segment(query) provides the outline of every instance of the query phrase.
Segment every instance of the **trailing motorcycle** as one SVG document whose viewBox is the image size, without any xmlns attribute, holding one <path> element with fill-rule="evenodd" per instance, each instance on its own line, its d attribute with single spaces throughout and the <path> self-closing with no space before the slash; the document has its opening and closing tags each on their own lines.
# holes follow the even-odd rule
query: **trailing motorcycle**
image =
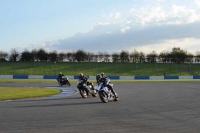
<svg viewBox="0 0 200 133">
<path fill-rule="evenodd" d="M 117 101 L 119 100 L 118 95 L 116 92 L 115 95 L 114 95 L 109 87 L 112 87 L 113 89 L 113 84 L 110 83 L 110 79 L 108 77 L 102 82 L 97 83 L 96 89 L 98 92 L 100 98 L 102 102 L 107 103 L 109 101 Z"/>
<path fill-rule="evenodd" d="M 71 85 L 68 78 L 64 76 L 63 75 L 61 79 L 57 79 L 58 82 L 60 86 L 66 85 L 71 86 Z"/>
<path fill-rule="evenodd" d="M 91 95 L 94 97 L 98 96 L 97 95 L 97 91 L 94 89 L 93 84 L 94 83 L 90 83 L 86 81 L 81 80 L 77 82 L 77 88 L 79 89 L 80 95 L 84 98 L 86 98 Z"/>
</svg>

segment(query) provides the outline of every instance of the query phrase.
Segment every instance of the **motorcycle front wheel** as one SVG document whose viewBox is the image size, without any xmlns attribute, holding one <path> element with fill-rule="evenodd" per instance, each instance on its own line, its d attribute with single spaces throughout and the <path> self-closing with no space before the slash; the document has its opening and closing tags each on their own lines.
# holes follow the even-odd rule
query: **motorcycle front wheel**
<svg viewBox="0 0 200 133">
<path fill-rule="evenodd" d="M 114 101 L 118 101 L 119 99 L 117 92 L 116 95 L 118 97 L 115 97 Z"/>
<path fill-rule="evenodd" d="M 97 93 L 95 93 L 91 95 L 94 97 L 97 97 Z"/>
<path fill-rule="evenodd" d="M 104 91 L 99 91 L 99 96 L 102 102 L 107 103 L 108 101 L 108 94 Z"/>
<path fill-rule="evenodd" d="M 66 84 L 69 86 L 71 86 L 70 82 L 68 80 Z"/>
<path fill-rule="evenodd" d="M 87 98 L 87 92 L 83 89 L 79 89 L 80 94 L 83 98 Z"/>
</svg>

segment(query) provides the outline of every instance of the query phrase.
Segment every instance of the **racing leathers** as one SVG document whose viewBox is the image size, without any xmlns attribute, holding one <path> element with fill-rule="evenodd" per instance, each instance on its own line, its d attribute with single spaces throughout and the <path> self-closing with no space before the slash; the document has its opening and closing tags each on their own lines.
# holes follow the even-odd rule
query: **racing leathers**
<svg viewBox="0 0 200 133">
<path fill-rule="evenodd" d="M 63 74 L 59 73 L 58 76 L 57 80 L 58 82 L 62 82 L 62 79 L 61 81 L 62 77 L 63 76 L 65 76 Z"/>
<path fill-rule="evenodd" d="M 88 93 L 92 92 L 91 91 L 89 87 L 88 86 L 88 85 L 92 85 L 92 88 L 94 88 L 93 83 L 92 83 L 88 81 L 88 77 L 87 76 L 83 76 L 78 78 L 79 84 L 78 83 L 77 88 L 79 88 L 83 86 L 85 87 L 83 88 L 86 88 Z"/>
</svg>

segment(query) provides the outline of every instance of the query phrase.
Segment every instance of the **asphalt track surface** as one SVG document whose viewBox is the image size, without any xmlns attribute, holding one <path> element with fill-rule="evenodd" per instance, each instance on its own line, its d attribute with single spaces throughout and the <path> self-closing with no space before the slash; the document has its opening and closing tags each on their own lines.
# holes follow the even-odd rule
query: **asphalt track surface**
<svg viewBox="0 0 200 133">
<path fill-rule="evenodd" d="M 27 100 L 4 102 L 0 102 L 0 133 L 200 133 L 200 82 L 137 82 L 133 83 L 114 83 L 115 90 L 118 92 L 120 100 L 116 102 L 102 103 L 98 97 L 91 97 L 84 99 L 81 97 L 79 93 L 51 99 L 33 100 Z M 51 87 L 57 87 L 57 83 L 0 83 L 0 86 L 28 86 Z M 76 84 L 72 83 L 71 89 L 76 89 Z"/>
</svg>

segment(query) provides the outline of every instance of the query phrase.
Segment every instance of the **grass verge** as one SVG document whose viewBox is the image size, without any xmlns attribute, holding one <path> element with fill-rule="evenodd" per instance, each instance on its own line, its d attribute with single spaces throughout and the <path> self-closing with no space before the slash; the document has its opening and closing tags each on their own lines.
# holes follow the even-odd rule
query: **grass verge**
<svg viewBox="0 0 200 133">
<path fill-rule="evenodd" d="M 62 91 L 59 90 L 54 88 L 35 88 L 19 87 L 0 87 L 0 101 L 5 100 L 13 100 L 27 98 L 35 98 L 48 96 L 58 94 Z"/>
</svg>

